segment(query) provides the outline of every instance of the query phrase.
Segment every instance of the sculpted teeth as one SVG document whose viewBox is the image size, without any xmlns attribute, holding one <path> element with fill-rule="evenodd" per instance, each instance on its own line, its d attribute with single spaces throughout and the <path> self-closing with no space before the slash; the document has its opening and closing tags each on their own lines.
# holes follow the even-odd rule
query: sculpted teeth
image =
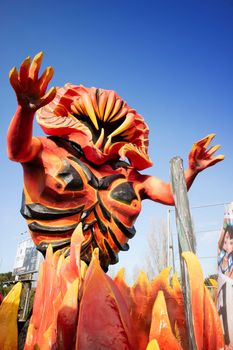
<svg viewBox="0 0 233 350">
<path fill-rule="evenodd" d="M 110 136 L 112 137 L 118 135 L 129 128 L 130 127 L 132 123 L 134 118 L 133 114 L 128 114 L 128 115 L 124 122 L 115 130 L 113 132 Z"/>
<path fill-rule="evenodd" d="M 80 112 L 77 107 L 78 107 L 76 103 L 76 105 L 72 104 L 71 106 L 71 110 L 76 114 L 80 114 L 81 110 Z"/>
<path fill-rule="evenodd" d="M 104 119 L 104 117 L 105 109 L 108 97 L 106 93 L 105 95 L 105 92 L 102 92 L 99 96 L 99 113 L 102 120 Z"/>
<path fill-rule="evenodd" d="M 105 110 L 104 116 L 103 119 L 104 121 L 108 121 L 107 120 L 109 116 L 110 115 L 111 115 L 112 110 L 115 104 L 115 95 L 114 91 L 111 91 L 109 95 Z"/>
<path fill-rule="evenodd" d="M 104 128 L 102 128 L 101 131 L 101 133 L 98 139 L 95 144 L 96 147 L 100 149 L 103 143 L 104 139 Z"/>
<path fill-rule="evenodd" d="M 115 106 L 114 106 L 112 111 L 108 119 L 109 119 L 109 121 L 115 117 L 118 117 L 117 114 L 121 108 L 123 104 L 123 102 L 119 99 L 117 100 L 116 101 Z"/>
<path fill-rule="evenodd" d="M 127 108 L 123 107 L 122 108 L 119 112 L 119 114 L 114 114 L 116 115 L 112 114 L 114 115 L 110 118 L 109 119 L 108 121 L 111 122 L 118 120 L 126 116 L 128 111 L 127 112 Z"/>
<path fill-rule="evenodd" d="M 95 112 L 93 107 L 92 104 L 90 97 L 88 94 L 86 94 L 83 96 L 83 100 L 85 108 L 87 112 L 87 113 L 92 121 L 92 122 L 97 130 L 99 130 L 99 128 Z"/>
<path fill-rule="evenodd" d="M 112 135 L 108 136 L 108 139 L 104 147 L 104 152 L 107 153 L 112 143 L 112 136 L 110 136 Z"/>
</svg>

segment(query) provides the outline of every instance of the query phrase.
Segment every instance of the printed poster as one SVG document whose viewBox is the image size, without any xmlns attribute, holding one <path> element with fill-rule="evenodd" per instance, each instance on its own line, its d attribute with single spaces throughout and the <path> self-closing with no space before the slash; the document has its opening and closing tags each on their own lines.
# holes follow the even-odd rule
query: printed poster
<svg viewBox="0 0 233 350">
<path fill-rule="evenodd" d="M 220 318 L 222 323 L 224 335 L 225 343 L 226 344 L 225 349 L 228 350 L 233 350 L 233 201 L 230 204 L 226 206 L 223 225 L 220 235 L 218 246 L 218 294 L 217 305 Z"/>
</svg>

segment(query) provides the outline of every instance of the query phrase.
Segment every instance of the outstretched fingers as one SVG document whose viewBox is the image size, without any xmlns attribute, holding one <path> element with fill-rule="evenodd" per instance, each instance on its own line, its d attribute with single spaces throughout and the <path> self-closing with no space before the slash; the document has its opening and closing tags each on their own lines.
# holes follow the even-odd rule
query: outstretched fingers
<svg viewBox="0 0 233 350">
<path fill-rule="evenodd" d="M 217 134 L 213 133 L 211 134 L 210 134 L 200 140 L 195 143 L 196 146 L 199 147 L 204 148 L 206 149 L 209 145 L 216 135 Z"/>
<path fill-rule="evenodd" d="M 213 132 L 212 134 L 210 134 L 198 141 L 194 144 L 190 153 L 190 158 L 195 159 L 209 159 L 214 152 L 221 146 L 219 145 L 211 147 L 208 151 L 207 149 L 212 140 L 214 139 L 215 135 Z"/>
<path fill-rule="evenodd" d="M 30 86 L 32 91 L 36 92 L 41 99 L 40 104 L 40 106 L 45 105 L 45 104 L 50 102 L 55 95 L 56 90 L 55 88 L 51 88 L 47 94 L 46 92 L 48 85 L 52 78 L 54 73 L 54 69 L 51 66 L 47 67 L 40 77 L 41 78 L 38 77 L 39 73 L 39 72 L 43 58 L 43 52 L 39 52 L 33 59 L 29 69 L 29 83 L 32 85 Z"/>
<path fill-rule="evenodd" d="M 38 76 L 41 65 L 43 58 L 43 52 L 41 51 L 34 57 L 29 68 L 29 72 L 28 76 L 31 81 L 34 82 L 38 80 Z"/>
<path fill-rule="evenodd" d="M 209 161 L 208 162 L 208 166 L 211 166 L 224 159 L 224 156 L 222 155 L 217 156 L 213 157 L 212 156 L 220 147 L 220 145 L 218 144 L 213 146 L 208 149 L 207 148 L 215 136 L 215 134 L 211 134 L 198 142 L 197 144 L 199 144 L 198 151 L 198 158 Z M 203 146 L 200 146 L 200 141 L 201 141 L 201 145 Z"/>
<path fill-rule="evenodd" d="M 28 79 L 29 71 L 31 60 L 29 56 L 22 62 L 22 63 L 20 67 L 19 76 L 19 82 L 23 91 L 26 91 L 28 87 Z"/>
<path fill-rule="evenodd" d="M 54 73 L 54 69 L 50 66 L 48 67 L 47 67 L 41 76 L 38 81 L 37 86 L 40 92 L 40 95 L 43 95 L 45 92 L 48 86 L 48 85 L 52 78 Z"/>
<path fill-rule="evenodd" d="M 189 155 L 189 165 L 191 169 L 193 169 L 198 172 L 216 164 L 224 159 L 224 155 L 220 155 L 213 157 L 212 157 L 215 152 L 220 148 L 220 145 L 215 145 L 211 147 L 208 150 L 208 147 L 215 136 L 215 134 L 210 134 L 193 144 L 192 148 Z"/>
<path fill-rule="evenodd" d="M 193 144 L 192 148 L 189 154 L 189 160 L 194 160 L 196 157 L 197 153 L 197 149 L 196 144 Z"/>
<path fill-rule="evenodd" d="M 39 52 L 32 60 L 28 56 L 22 63 L 20 67 L 19 74 L 15 67 L 11 70 L 9 76 L 10 82 L 16 93 L 19 105 L 29 109 L 34 112 L 46 104 L 50 102 L 54 98 L 56 93 L 56 88 L 51 88 L 46 94 L 46 90 L 54 72 L 52 67 L 47 67 L 39 79 L 39 73 L 43 57 L 43 53 Z"/>
<path fill-rule="evenodd" d="M 14 67 L 10 70 L 9 75 L 9 79 L 12 86 L 16 93 L 19 91 L 19 81 L 18 77 L 19 75 L 17 70 L 16 67 Z"/>
<path fill-rule="evenodd" d="M 56 89 L 57 88 L 53 87 L 42 97 L 41 96 L 39 107 L 40 108 L 44 106 L 53 100 L 56 94 Z"/>
<path fill-rule="evenodd" d="M 218 145 L 213 146 L 208 150 L 206 152 L 207 157 L 209 157 L 210 158 L 220 147 L 219 143 Z"/>
<path fill-rule="evenodd" d="M 221 161 L 224 160 L 225 156 L 224 158 L 224 155 L 220 155 L 216 156 L 211 159 L 210 160 L 208 163 L 208 167 L 212 166 Z"/>
</svg>

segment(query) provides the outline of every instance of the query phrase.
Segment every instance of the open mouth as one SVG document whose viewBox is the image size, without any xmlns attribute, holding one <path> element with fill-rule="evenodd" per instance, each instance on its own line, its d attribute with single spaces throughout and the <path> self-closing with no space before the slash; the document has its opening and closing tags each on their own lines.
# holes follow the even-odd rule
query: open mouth
<svg viewBox="0 0 233 350">
<path fill-rule="evenodd" d="M 92 119 L 84 115 L 81 115 L 74 113 L 73 116 L 87 127 L 88 127 L 91 132 L 92 136 L 93 143 L 94 143 L 96 147 L 103 151 L 106 147 L 110 143 L 121 142 L 125 142 L 126 140 L 126 135 L 124 134 L 124 130 L 120 131 L 120 129 L 117 134 L 113 131 L 115 131 L 120 128 L 120 127 L 124 122 L 126 118 L 126 116 L 123 117 L 119 120 L 106 122 L 102 120 L 98 119 L 97 123 L 98 125 L 98 129 L 97 129 L 95 124 L 94 124 Z"/>
<path fill-rule="evenodd" d="M 93 102 L 87 93 L 82 99 L 75 100 L 71 106 L 72 116 L 74 117 L 88 127 L 92 135 L 93 142 L 97 148 L 105 152 L 106 152 L 110 145 L 117 142 L 126 142 L 130 134 L 129 130 L 132 126 L 134 117 L 125 107 L 125 102 L 121 100 L 116 100 L 115 95 L 109 96 L 105 96 L 105 93 L 100 93 L 99 89 L 96 89 L 95 97 L 96 99 L 96 105 L 93 105 Z"/>
<path fill-rule="evenodd" d="M 89 150 L 86 156 L 90 161 L 100 164 L 105 157 L 119 156 L 124 159 L 129 158 L 131 165 L 140 170 L 144 169 L 152 165 L 148 155 L 148 136 L 149 130 L 147 125 L 142 117 L 113 91 L 95 88 L 96 87 L 87 88 L 83 85 L 77 86 L 68 83 L 63 87 L 59 88 L 53 101 L 39 110 L 37 114 L 37 118 L 38 122 L 46 134 L 61 137 L 65 135 L 70 135 L 78 131 L 83 147 Z"/>
</svg>

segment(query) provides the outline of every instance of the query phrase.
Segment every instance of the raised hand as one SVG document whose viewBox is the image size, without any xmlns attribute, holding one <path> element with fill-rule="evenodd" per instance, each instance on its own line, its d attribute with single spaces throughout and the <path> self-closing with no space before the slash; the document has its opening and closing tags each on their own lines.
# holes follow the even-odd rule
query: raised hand
<svg viewBox="0 0 233 350">
<path fill-rule="evenodd" d="M 52 87 L 46 94 L 46 90 L 50 81 L 52 78 L 54 71 L 52 67 L 47 67 L 41 76 L 39 78 L 38 76 L 41 64 L 43 57 L 43 53 L 39 52 L 32 60 L 28 56 L 22 63 L 19 72 L 17 71 L 16 66 L 12 68 L 9 74 L 10 83 L 15 91 L 17 97 L 18 103 L 22 108 L 34 112 L 45 105 L 52 101 L 55 96 L 56 92 L 56 88 Z"/>
<path fill-rule="evenodd" d="M 219 149 L 220 145 L 216 145 L 211 147 L 208 149 L 208 147 L 211 142 L 215 136 L 215 134 L 210 134 L 193 144 L 191 151 L 189 155 L 189 168 L 198 173 L 199 172 L 207 168 L 216 164 L 224 159 L 224 155 L 220 155 L 212 157 L 213 154 Z"/>
</svg>

